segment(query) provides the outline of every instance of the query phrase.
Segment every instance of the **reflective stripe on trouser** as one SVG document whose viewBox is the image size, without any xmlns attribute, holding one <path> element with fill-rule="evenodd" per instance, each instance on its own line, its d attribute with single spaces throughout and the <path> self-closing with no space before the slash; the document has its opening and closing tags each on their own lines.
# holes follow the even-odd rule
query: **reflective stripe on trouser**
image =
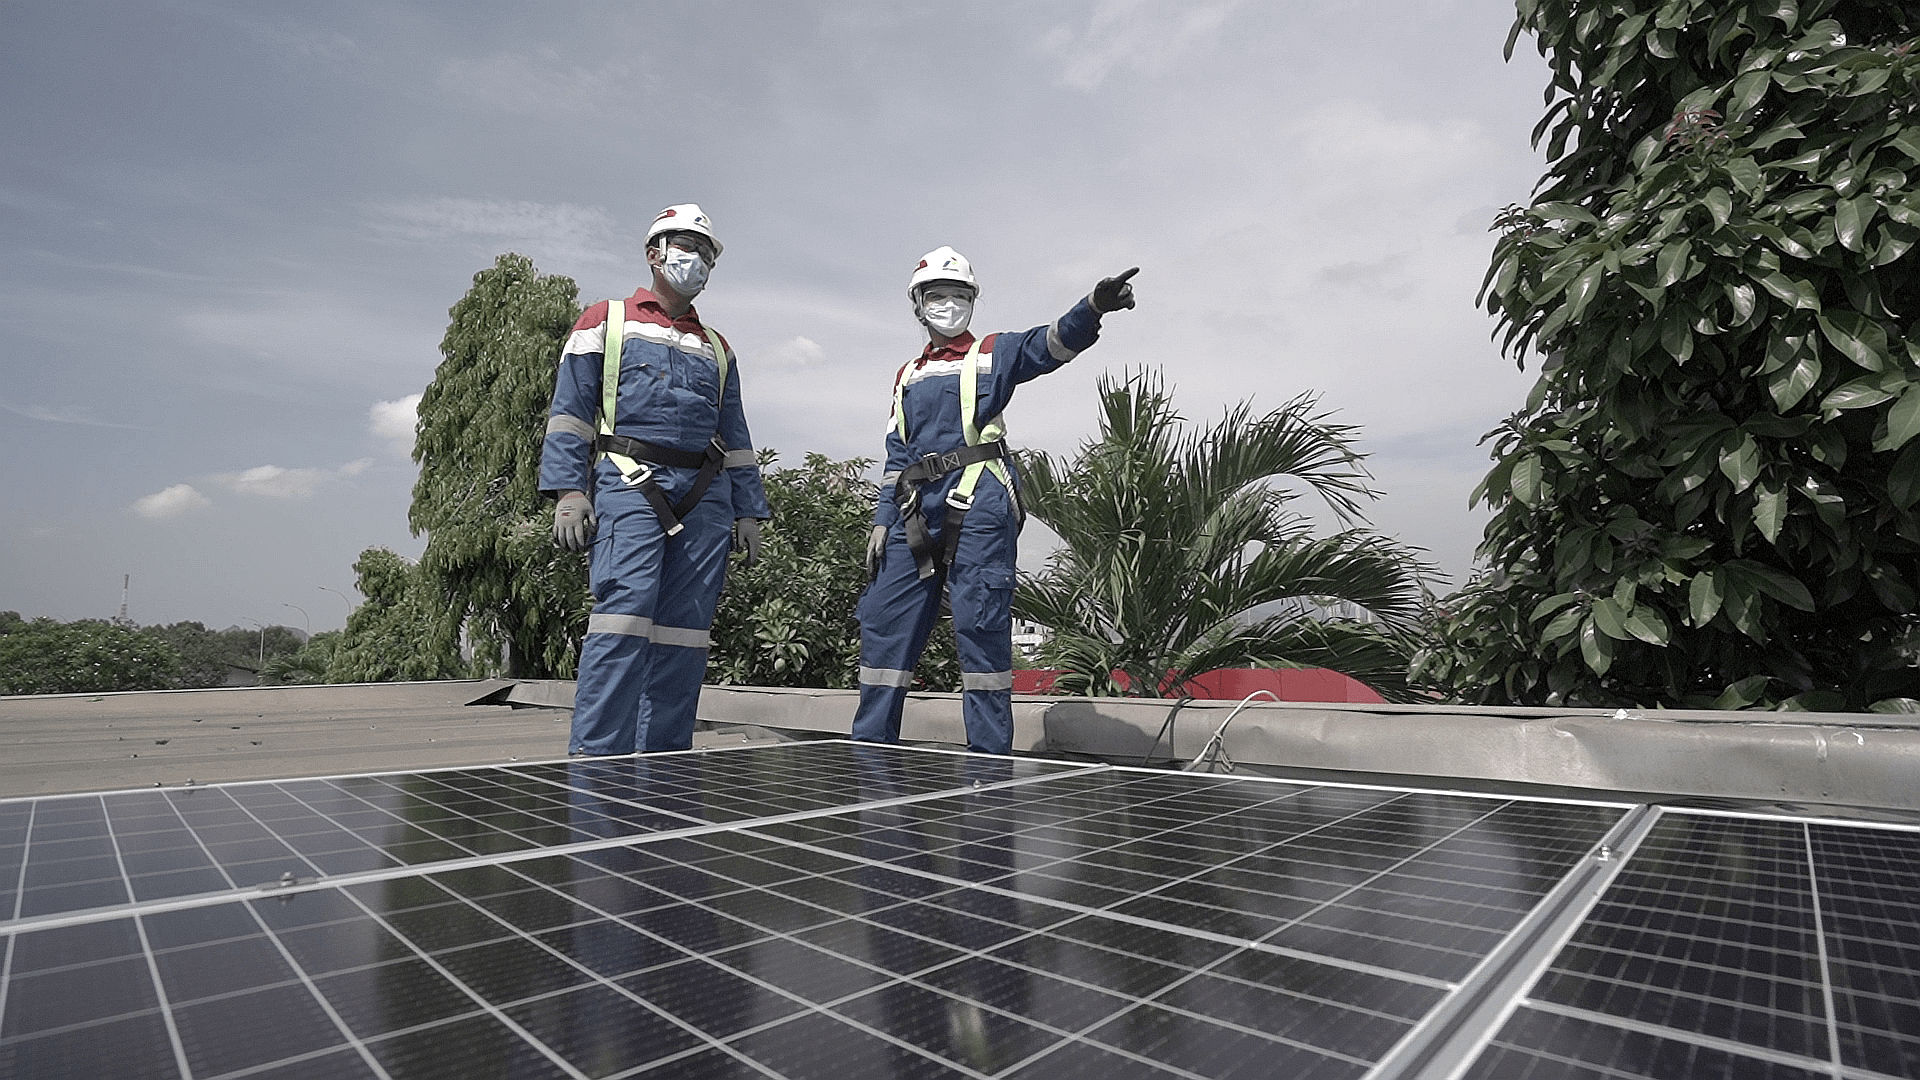
<svg viewBox="0 0 1920 1080">
<path fill-rule="evenodd" d="M 1013 585 L 1016 530 L 1004 488 L 994 479 L 983 476 L 973 509 L 966 517 L 954 564 L 948 574 L 956 640 L 963 674 L 963 709 L 970 751 L 1008 753 L 1012 741 L 1010 605 Z M 939 578 L 919 579 L 902 527 L 897 524 L 890 531 L 881 571 L 862 596 L 859 608 L 862 637 L 860 699 L 851 734 L 858 741 L 897 742 L 908 685 L 940 607 Z M 943 521 L 928 519 L 936 540 Z"/>
<path fill-rule="evenodd" d="M 600 485 L 596 498 L 599 522 L 592 551 L 591 581 L 596 602 L 582 649 L 569 750 L 601 755 L 690 747 L 696 708 L 706 666 L 709 632 L 725 568 L 731 528 L 729 486 L 717 483 L 685 519 L 683 532 L 667 538 L 642 494 L 615 482 Z"/>
</svg>

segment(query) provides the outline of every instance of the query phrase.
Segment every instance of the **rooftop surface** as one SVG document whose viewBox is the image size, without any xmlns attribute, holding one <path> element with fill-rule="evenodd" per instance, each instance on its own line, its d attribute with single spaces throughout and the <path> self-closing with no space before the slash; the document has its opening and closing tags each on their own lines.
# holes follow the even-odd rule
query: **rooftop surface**
<svg viewBox="0 0 1920 1080">
<path fill-rule="evenodd" d="M 1911 725 L 1861 716 L 1770 720 L 1495 710 L 1200 706 L 1174 713 L 1170 703 L 1024 700 L 1016 707 L 1018 758 L 827 740 L 852 704 L 844 692 L 708 688 L 701 751 L 638 758 L 562 761 L 566 712 L 506 703 L 564 704 L 564 684 L 459 683 L 0 700 L 4 790 L 119 789 L 0 801 L 0 1072 L 0 1076 L 929 1076 L 1732 1076 L 1876 1078 L 1920 1073 L 1920 826 L 1883 783 L 1911 765 Z M 906 734 L 932 744 L 958 735 L 957 699 L 917 697 Z M 1113 766 L 1098 751 L 1234 763 L 1235 776 Z M 1604 786 L 1608 778 L 1687 781 L 1640 795 Z M 1407 777 L 1456 767 L 1437 783 Z"/>
</svg>

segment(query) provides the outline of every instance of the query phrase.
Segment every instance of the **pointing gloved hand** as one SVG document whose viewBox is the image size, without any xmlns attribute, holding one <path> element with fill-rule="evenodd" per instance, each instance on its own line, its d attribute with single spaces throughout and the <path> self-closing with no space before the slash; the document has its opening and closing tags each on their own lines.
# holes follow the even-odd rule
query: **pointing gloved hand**
<svg viewBox="0 0 1920 1080">
<path fill-rule="evenodd" d="M 562 494 L 555 506 L 553 531 L 556 543 L 563 549 L 576 552 L 587 550 L 593 539 L 596 523 L 591 500 L 583 491 L 569 491 Z"/>
<path fill-rule="evenodd" d="M 1135 307 L 1135 300 L 1129 279 L 1138 273 L 1139 267 L 1133 267 L 1115 277 L 1104 278 L 1094 287 L 1090 299 L 1092 305 L 1097 312 L 1106 313 L 1124 308 L 1130 309 Z"/>
<path fill-rule="evenodd" d="M 870 531 L 865 560 L 868 580 L 872 581 L 876 579 L 883 561 L 888 533 L 888 527 L 881 525 L 874 525 Z"/>
<path fill-rule="evenodd" d="M 762 544 L 761 521 L 755 518 L 744 517 L 735 519 L 733 526 L 734 549 L 740 551 L 744 551 L 742 569 L 752 568 L 759 560 Z"/>
</svg>

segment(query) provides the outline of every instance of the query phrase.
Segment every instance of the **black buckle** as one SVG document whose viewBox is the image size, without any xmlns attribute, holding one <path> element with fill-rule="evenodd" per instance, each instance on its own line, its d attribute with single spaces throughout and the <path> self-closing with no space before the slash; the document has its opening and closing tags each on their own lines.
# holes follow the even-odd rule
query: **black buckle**
<svg viewBox="0 0 1920 1080">
<path fill-rule="evenodd" d="M 949 452 L 929 454 L 921 459 L 921 465 L 936 477 L 941 476 L 964 467 L 961 451 L 957 449 Z"/>
</svg>

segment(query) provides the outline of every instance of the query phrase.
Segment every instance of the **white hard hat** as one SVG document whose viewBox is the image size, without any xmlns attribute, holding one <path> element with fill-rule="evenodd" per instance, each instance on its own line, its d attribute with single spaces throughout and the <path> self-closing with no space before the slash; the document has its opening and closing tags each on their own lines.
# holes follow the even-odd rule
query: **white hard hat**
<svg viewBox="0 0 1920 1080">
<path fill-rule="evenodd" d="M 942 246 L 924 255 L 910 278 L 909 289 L 909 299 L 917 299 L 918 290 L 924 285 L 941 281 L 963 284 L 974 290 L 977 296 L 979 289 L 969 260 L 950 246 Z"/>
<path fill-rule="evenodd" d="M 655 218 L 646 235 L 646 245 L 650 247 L 657 236 L 675 232 L 689 232 L 703 236 L 712 243 L 716 259 L 723 250 L 723 246 L 713 231 L 711 221 L 697 204 L 687 203 L 667 207 Z"/>
</svg>

